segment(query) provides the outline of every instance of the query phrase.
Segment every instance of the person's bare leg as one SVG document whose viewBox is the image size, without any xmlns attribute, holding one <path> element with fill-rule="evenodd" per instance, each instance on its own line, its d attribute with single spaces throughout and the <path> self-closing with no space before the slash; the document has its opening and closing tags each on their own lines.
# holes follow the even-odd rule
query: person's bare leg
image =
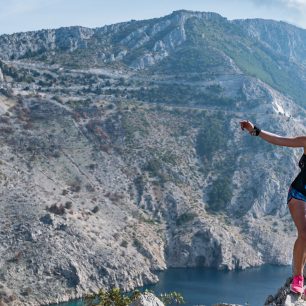
<svg viewBox="0 0 306 306">
<path fill-rule="evenodd" d="M 294 245 L 293 254 L 294 270 L 293 268 L 294 274 L 294 276 L 299 275 L 303 275 L 303 270 L 305 262 L 304 257 L 305 259 L 304 252 L 305 254 L 305 249 L 304 245 L 305 243 L 302 239 L 298 238 L 297 238 Z"/>
<path fill-rule="evenodd" d="M 294 276 L 299 275 L 303 275 L 303 271 L 306 255 L 306 202 L 292 198 L 288 204 L 291 215 L 295 224 L 297 228 L 298 233 L 298 237 L 295 242 L 293 252 L 294 272 Z"/>
</svg>

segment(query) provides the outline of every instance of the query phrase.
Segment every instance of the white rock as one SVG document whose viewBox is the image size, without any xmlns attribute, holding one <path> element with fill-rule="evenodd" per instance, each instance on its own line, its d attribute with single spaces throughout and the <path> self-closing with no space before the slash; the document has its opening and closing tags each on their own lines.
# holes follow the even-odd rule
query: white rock
<svg viewBox="0 0 306 306">
<path fill-rule="evenodd" d="M 130 306 L 164 306 L 164 305 L 154 294 L 150 293 L 144 293 L 135 300 Z"/>
<path fill-rule="evenodd" d="M 0 67 L 0 82 L 3 82 L 4 80 L 4 76 Z"/>
<path fill-rule="evenodd" d="M 301 296 L 294 294 L 289 294 L 286 299 L 283 305 L 284 306 L 305 306 L 306 304 L 306 302 L 299 297 Z"/>
</svg>

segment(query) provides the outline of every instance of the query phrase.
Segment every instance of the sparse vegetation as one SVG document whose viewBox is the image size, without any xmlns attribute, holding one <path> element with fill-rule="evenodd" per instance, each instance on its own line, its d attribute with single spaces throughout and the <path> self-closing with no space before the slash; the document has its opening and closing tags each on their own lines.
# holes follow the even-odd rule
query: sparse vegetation
<svg viewBox="0 0 306 306">
<path fill-rule="evenodd" d="M 79 181 L 75 181 L 70 184 L 70 188 L 69 188 L 71 192 L 76 192 L 76 193 L 80 192 L 81 188 L 81 185 Z"/>
<path fill-rule="evenodd" d="M 210 161 L 212 158 L 214 153 L 218 150 L 226 148 L 227 137 L 226 133 L 228 133 L 225 129 L 226 125 L 224 116 L 219 117 L 215 116 L 211 117 L 206 116 L 208 117 L 204 117 L 201 123 L 201 126 L 196 139 L 196 150 L 198 154 L 202 161 Z"/>
<path fill-rule="evenodd" d="M 50 212 L 58 215 L 62 215 L 65 214 L 65 208 L 63 204 L 56 205 L 58 204 L 55 203 L 53 204 L 49 207 L 46 209 Z"/>
<path fill-rule="evenodd" d="M 129 243 L 125 240 L 123 240 L 120 245 L 121 246 L 125 248 L 127 248 L 128 244 Z"/>
<path fill-rule="evenodd" d="M 94 306 L 92 305 L 101 306 L 127 306 L 137 299 L 141 294 L 145 294 L 151 291 L 147 290 L 143 293 L 138 290 L 134 290 L 133 292 L 127 294 L 123 292 L 118 288 L 114 288 L 107 291 L 102 289 L 96 294 L 90 294 L 86 296 L 85 301 L 85 306 Z M 181 293 L 176 292 L 171 292 L 167 293 L 162 293 L 158 298 L 167 306 L 184 304 L 185 301 Z"/>
<path fill-rule="evenodd" d="M 220 175 L 216 181 L 214 181 L 209 192 L 208 193 L 208 205 L 207 210 L 210 212 L 216 213 L 222 211 L 226 211 L 227 206 L 231 200 L 232 196 L 232 182 L 230 178 L 231 177 Z"/>
<path fill-rule="evenodd" d="M 193 220 L 194 220 L 194 219 L 197 215 L 195 213 L 189 212 L 187 212 L 182 214 L 177 218 L 176 223 L 177 224 L 175 225 L 180 226 Z"/>
<path fill-rule="evenodd" d="M 96 205 L 92 210 L 93 213 L 96 213 L 100 210 L 99 206 Z"/>
<path fill-rule="evenodd" d="M 68 209 L 72 208 L 72 202 L 71 201 L 67 201 L 65 204 L 65 208 Z"/>
</svg>

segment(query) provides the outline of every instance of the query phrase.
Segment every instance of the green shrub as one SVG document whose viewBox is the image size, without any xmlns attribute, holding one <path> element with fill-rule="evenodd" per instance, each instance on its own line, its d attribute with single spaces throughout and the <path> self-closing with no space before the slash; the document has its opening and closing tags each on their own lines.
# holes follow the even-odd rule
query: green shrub
<svg viewBox="0 0 306 306">
<path fill-rule="evenodd" d="M 59 206 L 55 203 L 46 209 L 48 210 L 48 211 L 54 214 L 61 215 L 65 214 L 65 208 L 63 204 L 59 204 Z"/>
<path fill-rule="evenodd" d="M 201 123 L 201 127 L 196 138 L 196 151 L 202 160 L 206 159 L 210 160 L 213 156 L 214 152 L 226 146 L 227 138 L 225 127 L 225 121 L 223 118 L 211 117 L 205 117 Z"/>
<path fill-rule="evenodd" d="M 183 297 L 180 293 L 176 292 L 172 292 L 168 293 L 164 293 L 159 296 L 159 299 L 166 305 L 175 305 L 184 304 L 185 302 L 184 298 Z"/>
<path fill-rule="evenodd" d="M 68 209 L 72 208 L 72 202 L 71 201 L 67 201 L 65 204 L 65 208 Z"/>
<path fill-rule="evenodd" d="M 227 205 L 231 200 L 232 196 L 232 184 L 231 180 L 228 176 L 222 175 L 218 177 L 218 178 L 213 184 L 208 194 L 208 209 L 206 209 L 210 212 L 217 212 L 225 210 Z"/>
<path fill-rule="evenodd" d="M 95 206 L 92 210 L 93 213 L 96 213 L 101 209 L 97 206 Z"/>
<path fill-rule="evenodd" d="M 125 240 L 123 240 L 120 245 L 121 246 L 125 248 L 127 248 L 128 244 L 129 243 Z"/>
<path fill-rule="evenodd" d="M 193 220 L 197 215 L 195 213 L 191 213 L 187 212 L 188 213 L 184 213 L 178 217 L 176 221 L 176 225 L 179 226 L 189 222 Z"/>
<path fill-rule="evenodd" d="M 102 288 L 97 295 L 93 294 L 94 295 L 88 295 L 85 299 L 85 304 L 89 306 L 91 305 L 108 306 L 127 306 L 140 295 L 140 291 L 135 291 L 130 298 L 127 295 L 123 294 L 119 288 L 114 288 L 110 290 L 105 292 Z M 94 302 L 98 300 L 98 305 Z"/>
<path fill-rule="evenodd" d="M 140 202 L 143 195 L 145 183 L 142 176 L 138 176 L 134 179 L 133 183 L 134 182 L 137 193 L 137 204 L 138 206 Z"/>
<path fill-rule="evenodd" d="M 144 171 L 148 171 L 151 176 L 154 177 L 158 177 L 160 172 L 161 164 L 160 160 L 156 158 L 151 158 L 144 167 Z"/>
</svg>

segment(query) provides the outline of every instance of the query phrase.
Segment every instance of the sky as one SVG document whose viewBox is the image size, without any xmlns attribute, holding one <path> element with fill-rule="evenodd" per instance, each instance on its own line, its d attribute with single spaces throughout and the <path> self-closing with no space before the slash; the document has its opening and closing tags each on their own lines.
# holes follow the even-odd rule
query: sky
<svg viewBox="0 0 306 306">
<path fill-rule="evenodd" d="M 63 27 L 77 25 L 88 27 L 100 27 L 104 25 L 135 19 L 146 19 L 164 16 L 170 14 L 172 11 L 181 9 L 216 12 L 229 19 L 261 18 L 268 19 L 281 20 L 306 29 L 306 0 L 0 0 L 0 34 L 10 34 L 16 32 Z"/>
</svg>

